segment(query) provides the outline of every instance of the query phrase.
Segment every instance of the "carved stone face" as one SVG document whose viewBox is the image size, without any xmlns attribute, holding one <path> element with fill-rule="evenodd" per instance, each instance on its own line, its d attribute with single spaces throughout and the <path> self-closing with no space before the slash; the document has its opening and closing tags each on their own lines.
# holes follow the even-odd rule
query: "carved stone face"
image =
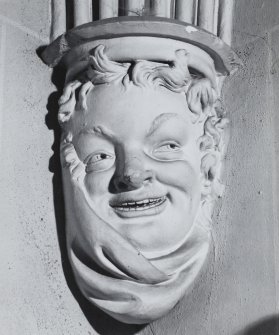
<svg viewBox="0 0 279 335">
<path fill-rule="evenodd" d="M 130 20 L 126 17 L 122 20 L 103 20 L 82 26 L 60 37 L 44 53 L 44 60 L 52 65 L 63 64 L 67 70 L 64 90 L 59 102 L 58 120 L 62 129 L 60 145 L 66 220 L 67 251 L 77 285 L 88 300 L 119 321 L 127 323 L 144 324 L 160 318 L 170 311 L 187 292 L 201 269 L 209 252 L 211 215 L 214 202 L 223 192 L 219 181 L 224 147 L 223 134 L 227 121 L 218 101 L 223 78 L 239 64 L 236 55 L 219 39 L 199 28 L 169 21 L 148 19 Z"/>
<path fill-rule="evenodd" d="M 62 129 L 60 145 L 66 220 L 67 251 L 77 285 L 88 300 L 119 321 L 127 323 L 144 324 L 157 319 L 169 312 L 187 292 L 204 264 L 209 250 L 211 235 L 211 215 L 215 199 L 221 196 L 222 190 L 220 182 L 221 164 L 225 149 L 223 134 L 227 121 L 218 100 L 223 79 L 239 65 L 238 57 L 219 39 L 199 28 L 168 20 L 144 18 L 124 19 L 102 20 L 85 25 L 64 34 L 43 52 L 44 61 L 54 66 L 59 63 L 67 69 L 63 93 L 59 101 L 58 120 Z M 221 33 L 227 35 L 224 28 Z"/>
<path fill-rule="evenodd" d="M 89 196 L 96 209 L 96 214 L 132 243 L 142 254 L 153 257 L 163 254 L 167 254 L 184 240 L 193 223 L 200 204 L 202 187 L 200 167 L 201 163 L 201 154 L 198 144 L 198 139 L 202 134 L 204 126 L 200 123 L 192 124 L 192 113 L 188 110 L 184 93 L 174 93 L 164 88 L 154 89 L 140 88 L 132 85 L 126 90 L 118 84 L 114 85 L 102 85 L 93 89 L 87 98 L 88 109 L 86 113 L 77 113 L 72 120 L 73 143 L 79 158 L 86 166 L 86 174 L 84 183 Z M 167 268 L 160 269 L 169 275 L 173 270 L 168 263 Z"/>
<path fill-rule="evenodd" d="M 210 234 L 209 227 L 214 179 L 219 168 L 222 121 L 214 109 L 215 95 L 209 78 L 191 78 L 187 65 L 187 52 L 179 49 L 176 53 L 177 58 L 173 65 L 141 61 L 130 63 L 118 63 L 108 60 L 101 45 L 96 50 L 86 74 L 87 82 L 76 80 L 68 83 L 60 100 L 59 120 L 62 125 L 61 155 L 67 226 L 67 245 L 69 257 L 78 286 L 87 299 L 118 320 L 128 323 L 147 323 L 162 316 L 175 306 L 193 282 L 205 261 L 209 248 Z"/>
</svg>

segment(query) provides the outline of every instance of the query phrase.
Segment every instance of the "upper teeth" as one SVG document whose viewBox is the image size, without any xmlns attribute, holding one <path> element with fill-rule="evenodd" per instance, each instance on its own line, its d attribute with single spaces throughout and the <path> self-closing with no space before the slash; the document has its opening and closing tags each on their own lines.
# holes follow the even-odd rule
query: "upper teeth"
<svg viewBox="0 0 279 335">
<path fill-rule="evenodd" d="M 115 208 L 122 210 L 130 210 L 144 208 L 149 207 L 153 207 L 160 204 L 165 201 L 166 197 L 164 195 L 163 197 L 152 199 L 147 199 L 139 201 L 133 201 L 125 202 L 114 205 L 112 206 Z"/>
</svg>

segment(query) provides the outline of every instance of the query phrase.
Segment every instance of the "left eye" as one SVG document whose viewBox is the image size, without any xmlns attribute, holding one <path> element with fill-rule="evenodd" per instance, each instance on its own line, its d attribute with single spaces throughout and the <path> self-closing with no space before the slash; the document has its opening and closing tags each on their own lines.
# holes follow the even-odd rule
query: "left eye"
<svg viewBox="0 0 279 335">
<path fill-rule="evenodd" d="M 163 143 L 158 146 L 154 149 L 152 154 L 154 158 L 163 161 L 171 161 L 179 159 L 181 159 L 181 156 L 183 153 L 181 146 L 178 143 L 174 142 L 166 142 L 168 143 Z"/>
<path fill-rule="evenodd" d="M 178 151 L 180 150 L 180 146 L 178 144 L 174 143 L 168 143 L 164 144 L 154 150 L 154 152 L 167 152 L 167 151 L 171 152 Z"/>
</svg>

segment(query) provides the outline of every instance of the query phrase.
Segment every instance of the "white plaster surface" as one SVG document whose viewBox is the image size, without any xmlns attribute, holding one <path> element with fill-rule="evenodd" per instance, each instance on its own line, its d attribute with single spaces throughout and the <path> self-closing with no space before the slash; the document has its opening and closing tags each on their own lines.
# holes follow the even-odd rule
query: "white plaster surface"
<svg viewBox="0 0 279 335">
<path fill-rule="evenodd" d="M 95 310 L 91 311 L 90 318 L 96 330 L 92 328 L 69 289 L 63 272 L 54 212 L 52 181 L 52 174 L 49 170 L 49 160 L 52 155 L 53 131 L 48 129 L 45 123 L 47 99 L 56 88 L 50 83 L 51 71 L 42 63 L 36 54 L 36 49 L 47 42 L 49 24 L 49 2 L 44 0 L 2 1 L 0 5 L 0 95 L 1 121 L 0 225 L 0 334 L 11 335 L 44 334 L 92 334 L 123 335 L 128 334 L 155 335 L 274 335 L 279 333 L 273 321 L 254 328 L 248 328 L 278 313 L 279 270 L 278 213 L 278 123 L 279 56 L 279 2 L 272 0 L 236 1 L 233 41 L 233 46 L 246 65 L 225 86 L 224 93 L 225 107 L 231 120 L 231 136 L 223 179 L 226 187 L 223 199 L 216 207 L 214 225 L 214 242 L 208 264 L 189 295 L 167 316 L 142 329 L 138 326 L 124 327 Z"/>
</svg>

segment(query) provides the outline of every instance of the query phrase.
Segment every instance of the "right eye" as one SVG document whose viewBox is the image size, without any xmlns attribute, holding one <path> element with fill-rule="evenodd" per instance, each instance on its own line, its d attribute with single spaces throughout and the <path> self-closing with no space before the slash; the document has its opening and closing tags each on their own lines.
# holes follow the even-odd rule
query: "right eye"
<svg viewBox="0 0 279 335">
<path fill-rule="evenodd" d="M 88 156 L 87 157 L 84 161 L 84 163 L 86 166 L 86 172 L 88 173 L 93 172 L 97 172 L 107 170 L 113 166 L 115 160 L 115 156 L 111 154 L 109 154 L 105 152 L 96 152 L 98 153 L 93 153 Z"/>
</svg>

